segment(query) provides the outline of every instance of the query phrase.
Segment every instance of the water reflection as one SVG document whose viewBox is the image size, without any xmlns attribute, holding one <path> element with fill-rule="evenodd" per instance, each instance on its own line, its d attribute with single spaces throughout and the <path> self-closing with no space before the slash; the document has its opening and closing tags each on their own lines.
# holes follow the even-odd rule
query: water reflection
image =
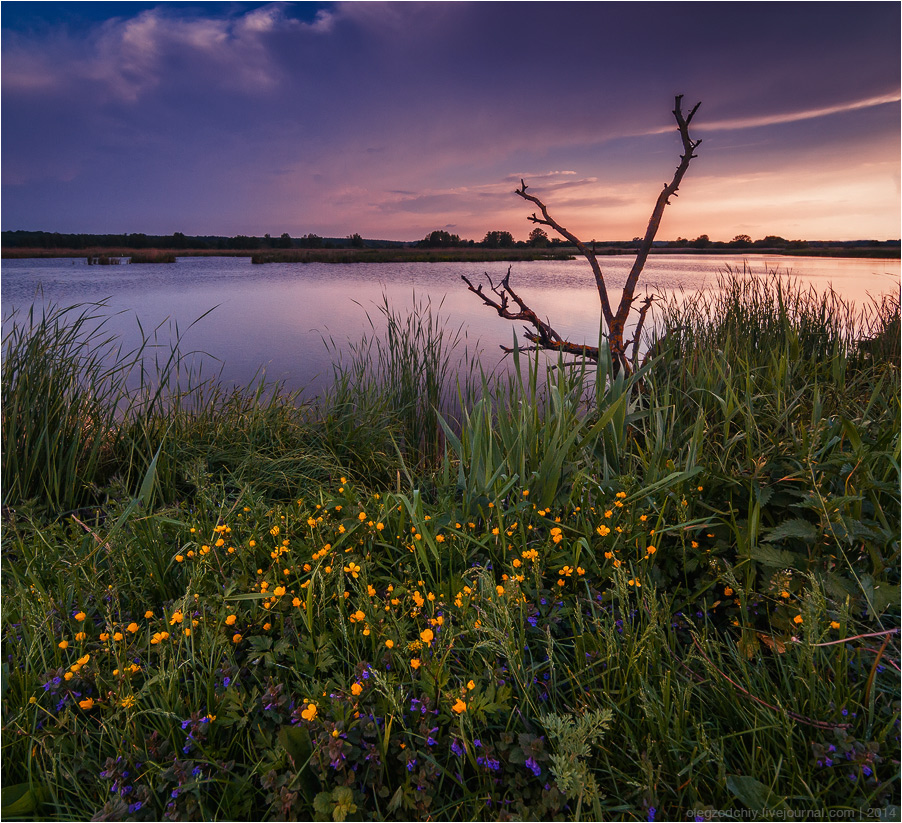
<svg viewBox="0 0 902 823">
<path fill-rule="evenodd" d="M 206 372 L 220 369 L 227 384 L 246 385 L 262 367 L 270 380 L 284 380 L 289 388 L 307 387 L 313 393 L 331 379 L 333 355 L 323 341 L 330 338 L 341 349 L 382 321 L 377 308 L 385 295 L 395 308 L 411 307 L 415 297 L 428 297 L 454 327 L 464 324 L 468 349 L 482 349 L 482 361 L 490 371 L 501 359 L 500 345 L 509 345 L 520 326 L 501 319 L 466 289 L 459 276 L 463 273 L 475 282 L 485 271 L 497 282 L 507 271 L 508 263 L 290 264 L 252 265 L 248 258 L 181 258 L 173 265 L 87 266 L 83 260 L 4 260 L 2 267 L 3 316 L 32 304 L 40 288 L 44 300 L 64 305 L 108 298 L 110 310 L 126 312 L 111 319 L 109 327 L 122 335 L 126 346 L 136 345 L 140 338 L 136 319 L 146 331 L 161 325 L 165 340 L 177 327 L 183 334 L 183 349 L 207 352 Z M 592 274 L 583 260 L 518 262 L 513 265 L 512 284 L 530 305 L 568 339 L 595 345 L 598 339 L 599 305 Z M 831 286 L 845 298 L 859 306 L 874 296 L 899 290 L 900 261 L 776 257 L 752 259 L 754 271 L 778 267 L 780 272 L 823 290 Z M 734 255 L 662 255 L 649 258 L 639 289 L 687 297 L 698 290 L 716 288 L 718 272 L 729 266 L 742 269 L 743 257 Z M 600 260 L 611 291 L 618 294 L 629 270 L 632 258 L 617 256 Z M 188 330 L 190 323 L 210 309 L 214 310 Z"/>
</svg>

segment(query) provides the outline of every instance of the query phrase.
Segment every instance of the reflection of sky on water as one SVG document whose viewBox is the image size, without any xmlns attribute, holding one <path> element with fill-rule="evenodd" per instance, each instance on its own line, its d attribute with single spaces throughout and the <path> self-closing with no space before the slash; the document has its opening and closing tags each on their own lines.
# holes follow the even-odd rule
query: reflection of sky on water
<svg viewBox="0 0 902 823">
<path fill-rule="evenodd" d="M 383 325 L 378 308 L 385 294 L 394 308 L 405 311 L 414 300 L 429 297 L 454 329 L 463 324 L 471 351 L 478 339 L 486 368 L 495 368 L 500 358 L 499 344 L 509 345 L 521 325 L 504 321 L 467 290 L 459 275 L 484 282 L 483 271 L 498 282 L 507 270 L 508 263 L 354 264 L 272 264 L 254 267 L 247 258 L 181 258 L 176 265 L 86 266 L 83 260 L 14 260 L 2 262 L 3 314 L 30 305 L 40 287 L 45 300 L 61 305 L 109 298 L 110 310 L 126 312 L 111 319 L 107 327 L 122 334 L 126 346 L 138 345 L 137 317 L 146 333 L 162 324 L 159 339 L 167 345 L 176 325 L 183 336 L 182 351 L 201 350 L 222 361 L 222 378 L 226 383 L 247 384 L 262 365 L 269 379 L 286 381 L 289 386 L 318 385 L 331 376 L 333 356 L 322 340 L 331 338 L 340 347 L 371 332 L 367 313 L 380 331 Z M 598 337 L 598 299 L 591 273 L 584 260 L 520 262 L 513 264 L 512 283 L 529 305 L 566 337 L 595 345 Z M 752 259 L 755 271 L 775 266 L 820 290 L 831 286 L 845 298 L 862 306 L 872 296 L 899 289 L 900 261 L 777 257 Z M 698 256 L 667 255 L 650 258 L 638 289 L 690 296 L 695 290 L 716 288 L 718 271 L 727 265 L 742 269 L 742 257 L 726 255 Z M 617 291 L 626 278 L 632 258 L 619 256 L 600 259 L 611 289 Z M 204 373 L 219 370 L 219 364 L 207 360 Z M 195 325 L 189 324 L 209 309 L 214 310 Z"/>
</svg>

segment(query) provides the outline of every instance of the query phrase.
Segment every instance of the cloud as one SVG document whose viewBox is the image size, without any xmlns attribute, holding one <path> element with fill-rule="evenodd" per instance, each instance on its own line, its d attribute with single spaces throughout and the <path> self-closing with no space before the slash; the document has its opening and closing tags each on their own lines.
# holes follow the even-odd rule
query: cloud
<svg viewBox="0 0 902 823">
<path fill-rule="evenodd" d="M 902 95 L 897 91 L 892 93 L 874 96 L 854 101 L 812 109 L 806 109 L 789 112 L 728 119 L 711 122 L 700 120 L 693 123 L 693 129 L 700 132 L 726 130 L 737 130 L 804 121 L 832 115 L 900 102 Z M 673 125 L 643 132 L 641 136 L 669 133 L 675 129 Z"/>
<path fill-rule="evenodd" d="M 559 171 L 549 171 L 540 173 L 522 172 L 508 175 L 504 178 L 506 182 L 510 182 L 518 184 L 522 180 L 540 181 L 550 179 L 554 179 L 560 176 L 572 176 L 578 173 L 572 170 L 561 170 Z"/>
<path fill-rule="evenodd" d="M 52 51 L 40 46 L 26 35 L 11 33 L 4 48 L 3 93 L 71 92 L 77 85 L 87 83 L 121 101 L 134 104 L 161 86 L 186 82 L 257 94 L 273 88 L 288 77 L 278 53 L 268 41 L 275 35 L 325 35 L 332 31 L 337 17 L 332 11 L 320 10 L 311 23 L 289 17 L 283 4 L 273 3 L 234 17 L 182 16 L 166 5 L 147 10 L 131 18 L 112 18 L 83 36 L 56 31 Z"/>
</svg>

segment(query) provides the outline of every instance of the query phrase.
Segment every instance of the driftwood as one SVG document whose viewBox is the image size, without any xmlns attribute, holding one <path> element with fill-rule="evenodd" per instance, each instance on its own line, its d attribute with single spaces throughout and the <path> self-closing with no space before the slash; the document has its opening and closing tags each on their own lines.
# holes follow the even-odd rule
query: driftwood
<svg viewBox="0 0 902 823">
<path fill-rule="evenodd" d="M 655 297 L 646 295 L 637 309 L 638 321 L 634 336 L 628 341 L 623 340 L 625 328 L 636 301 L 636 288 L 660 224 L 664 210 L 676 193 L 701 141 L 691 139 L 689 126 L 701 103 L 696 104 L 685 116 L 682 110 L 682 94 L 675 97 L 674 115 L 683 146 L 683 154 L 671 181 L 665 185 L 657 200 L 616 309 L 612 305 L 602 269 L 593 250 L 551 216 L 546 205 L 536 196 L 527 192 L 527 186 L 523 180 L 515 193 L 536 206 L 541 214 L 534 212 L 528 219 L 532 222 L 552 229 L 575 246 L 588 261 L 593 273 L 600 301 L 605 332 L 615 374 L 621 370 L 631 374 L 637 354 L 644 322 Z M 526 321 L 532 328 L 524 329 L 524 338 L 533 345 L 519 349 L 523 351 L 548 350 L 581 356 L 596 362 L 599 355 L 598 348 L 566 341 L 522 299 L 510 285 L 511 268 L 497 286 L 486 273 L 491 294 L 485 291 L 482 284 L 475 286 L 467 276 L 461 276 L 469 289 L 505 319 Z M 508 353 L 514 349 L 502 346 Z"/>
</svg>

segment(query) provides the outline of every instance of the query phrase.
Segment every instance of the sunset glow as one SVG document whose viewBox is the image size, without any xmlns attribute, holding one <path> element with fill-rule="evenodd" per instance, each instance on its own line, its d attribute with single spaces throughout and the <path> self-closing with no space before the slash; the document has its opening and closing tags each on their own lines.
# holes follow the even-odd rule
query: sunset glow
<svg viewBox="0 0 902 823">
<path fill-rule="evenodd" d="M 2 228 L 6 230 L 220 234 L 306 234 L 416 240 L 438 227 L 477 241 L 489 230 L 506 230 L 525 240 L 530 209 L 512 193 L 522 177 L 568 227 L 585 238 L 629 239 L 644 232 L 653 200 L 678 161 L 680 145 L 671 114 L 675 93 L 701 105 L 693 133 L 704 141 L 658 236 L 663 239 L 701 235 L 726 241 L 738 234 L 813 239 L 898 239 L 900 220 L 900 6 L 892 3 L 153 3 L 24 3 L 2 5 Z"/>
</svg>

